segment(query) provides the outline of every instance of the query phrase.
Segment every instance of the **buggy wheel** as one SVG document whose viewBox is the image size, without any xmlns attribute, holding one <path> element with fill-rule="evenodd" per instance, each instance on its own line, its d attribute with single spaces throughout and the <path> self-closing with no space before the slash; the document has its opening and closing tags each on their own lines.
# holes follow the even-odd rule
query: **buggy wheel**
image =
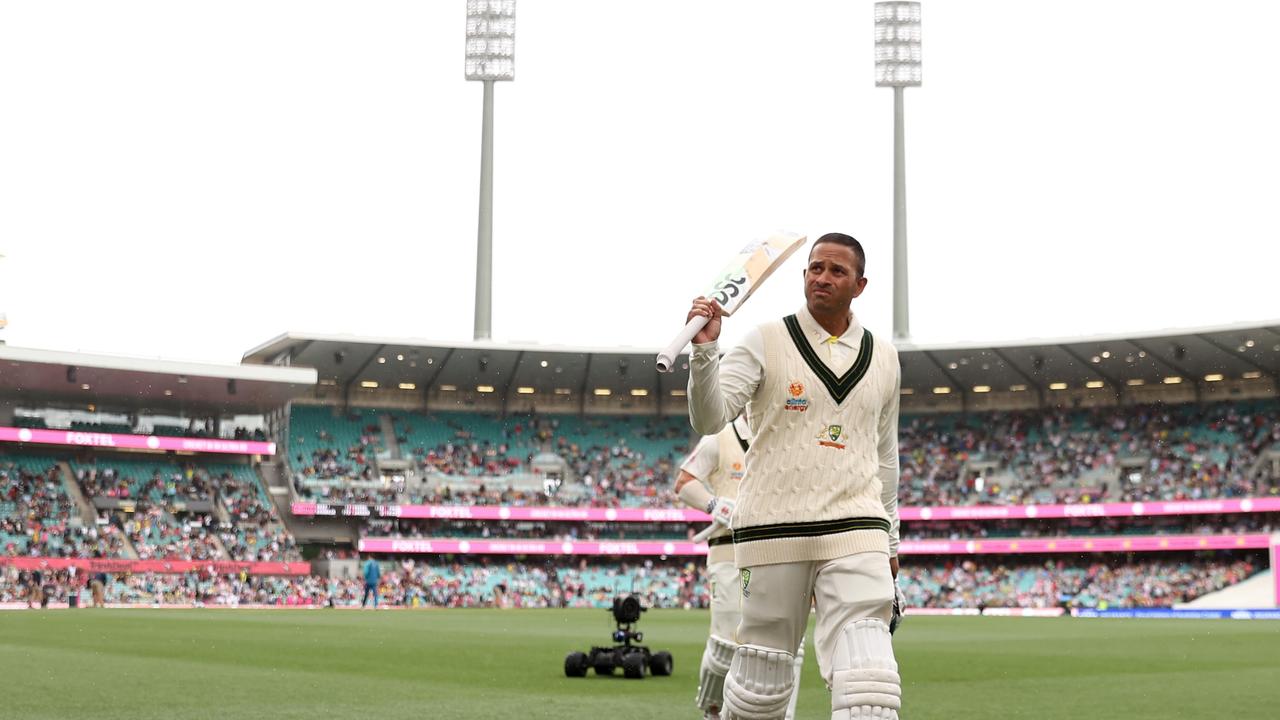
<svg viewBox="0 0 1280 720">
<path fill-rule="evenodd" d="M 564 672 L 567 677 L 585 677 L 589 666 L 587 656 L 581 652 L 574 652 L 566 655 L 564 666 Z"/>
<path fill-rule="evenodd" d="M 652 675 L 657 676 L 671 676 L 673 669 L 673 659 L 670 653 L 665 651 L 654 653 L 650 659 L 649 668 Z"/>
<path fill-rule="evenodd" d="M 644 677 L 645 663 L 644 653 L 634 652 L 623 657 L 622 665 L 625 677 L 632 679 L 640 679 Z"/>
</svg>

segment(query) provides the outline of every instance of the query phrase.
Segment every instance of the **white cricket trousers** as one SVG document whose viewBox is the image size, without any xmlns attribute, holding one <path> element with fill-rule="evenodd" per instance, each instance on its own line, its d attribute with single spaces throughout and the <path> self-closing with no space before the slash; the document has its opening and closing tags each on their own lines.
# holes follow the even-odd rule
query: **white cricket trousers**
<svg viewBox="0 0 1280 720">
<path fill-rule="evenodd" d="M 757 566 L 741 569 L 741 619 L 734 638 L 737 643 L 781 649 L 794 653 L 802 641 L 807 627 L 811 606 L 816 608 L 815 646 L 820 672 L 830 688 L 832 677 L 832 660 L 843 628 L 854 621 L 867 618 L 880 618 L 887 626 L 891 617 L 894 589 L 888 554 L 878 552 L 864 552 L 827 561 L 787 563 Z"/>
</svg>

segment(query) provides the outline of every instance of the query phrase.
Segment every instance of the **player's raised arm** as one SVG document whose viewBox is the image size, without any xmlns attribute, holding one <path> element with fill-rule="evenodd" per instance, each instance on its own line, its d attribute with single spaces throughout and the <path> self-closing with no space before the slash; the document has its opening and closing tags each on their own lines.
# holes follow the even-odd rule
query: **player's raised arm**
<svg viewBox="0 0 1280 720">
<path fill-rule="evenodd" d="M 763 341 L 755 330 L 748 334 L 742 345 L 733 349 L 721 360 L 718 341 L 723 314 L 715 301 L 704 297 L 694 299 L 688 320 L 700 316 L 708 318 L 707 324 L 694 338 L 690 359 L 689 398 L 690 424 L 696 432 L 702 435 L 715 435 L 741 412 L 755 392 L 763 373 Z"/>
</svg>

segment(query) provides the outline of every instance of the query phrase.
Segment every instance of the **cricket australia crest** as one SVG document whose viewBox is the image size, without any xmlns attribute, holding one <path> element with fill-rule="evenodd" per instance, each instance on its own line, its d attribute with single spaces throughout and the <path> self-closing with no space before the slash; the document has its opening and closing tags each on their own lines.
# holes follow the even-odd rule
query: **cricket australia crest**
<svg viewBox="0 0 1280 720">
<path fill-rule="evenodd" d="M 819 446 L 832 448 L 842 450 L 847 447 L 842 440 L 847 440 L 847 435 L 844 431 L 842 425 L 833 425 L 828 426 L 822 431 L 817 436 Z"/>
</svg>

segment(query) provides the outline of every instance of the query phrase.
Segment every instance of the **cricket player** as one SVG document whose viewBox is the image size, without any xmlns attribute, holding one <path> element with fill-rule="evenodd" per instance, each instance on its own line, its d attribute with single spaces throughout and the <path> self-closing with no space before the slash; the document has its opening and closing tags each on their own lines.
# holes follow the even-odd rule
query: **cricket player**
<svg viewBox="0 0 1280 720">
<path fill-rule="evenodd" d="M 688 506 L 709 513 L 716 528 L 708 540 L 709 549 L 707 567 L 711 590 L 711 619 L 710 632 L 700 667 L 698 693 L 695 701 L 705 720 L 718 720 L 723 702 L 723 685 L 737 644 L 733 639 L 741 617 L 739 607 L 741 599 L 739 575 L 734 560 L 730 526 L 739 485 L 745 473 L 746 455 L 752 434 L 744 416 L 739 416 L 717 434 L 703 437 L 682 465 L 675 486 L 678 497 Z M 798 646 L 794 664 L 796 680 L 786 717 L 793 719 L 803 658 L 803 643 Z"/>
<path fill-rule="evenodd" d="M 890 624 L 894 619 L 899 519 L 897 507 L 900 368 L 895 347 L 861 327 L 850 305 L 866 288 L 864 249 L 855 238 L 832 232 L 814 241 L 804 273 L 805 305 L 793 315 L 755 328 L 721 361 L 718 348 L 722 311 L 706 297 L 695 298 L 687 320 L 703 315 L 709 321 L 694 338 L 690 361 L 689 397 L 690 421 L 696 433 L 713 434 L 745 410 L 754 433 L 731 521 L 735 562 L 741 572 L 741 619 L 735 638 L 738 644 L 724 683 L 724 719 L 772 720 L 783 718 L 795 682 L 792 657 L 806 630 L 811 602 L 816 609 L 815 647 L 820 670 L 832 693 L 832 720 L 897 720 L 901 704 L 901 684 L 891 642 Z"/>
</svg>

